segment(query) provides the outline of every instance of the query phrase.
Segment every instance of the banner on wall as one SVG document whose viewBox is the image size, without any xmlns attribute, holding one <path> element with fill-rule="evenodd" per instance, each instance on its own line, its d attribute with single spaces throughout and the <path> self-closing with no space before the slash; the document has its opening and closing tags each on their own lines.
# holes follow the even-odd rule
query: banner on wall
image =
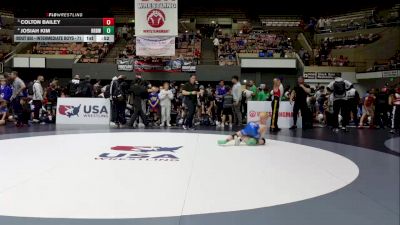
<svg viewBox="0 0 400 225">
<path fill-rule="evenodd" d="M 170 56 L 175 56 L 175 37 L 138 37 L 140 36 L 136 37 L 136 55 L 139 56 L 155 56 L 159 57 Z"/>
<path fill-rule="evenodd" d="M 135 0 L 135 32 L 136 36 L 178 36 L 178 0 Z"/>
<path fill-rule="evenodd" d="M 134 64 L 134 68 L 135 72 L 181 72 L 182 70 L 182 65 L 179 61 L 175 60 L 158 62 L 147 61 L 143 61 L 137 60 Z"/>
<path fill-rule="evenodd" d="M 267 124 L 269 126 L 272 114 L 272 112 L 271 101 L 249 101 L 248 103 L 247 116 L 247 122 L 256 121 L 260 120 L 259 119 L 259 114 L 262 112 L 266 112 L 269 114 L 269 118 Z M 278 122 L 278 126 L 281 128 L 290 128 L 293 124 L 293 105 L 292 105 L 288 102 L 284 101 L 280 102 Z M 302 126 L 302 121 L 300 113 L 299 114 L 297 122 L 297 125 L 300 129 Z"/>
<path fill-rule="evenodd" d="M 56 124 L 64 124 L 87 125 L 109 125 L 110 119 L 110 100 L 101 98 L 58 98 L 57 105 Z"/>
<path fill-rule="evenodd" d="M 120 71 L 133 71 L 134 67 L 134 59 L 132 58 L 120 58 L 122 59 L 117 59 L 117 70 Z"/>
<path fill-rule="evenodd" d="M 334 79 L 336 75 L 341 75 L 341 72 L 305 72 L 303 76 L 304 76 L 305 79 Z"/>
</svg>

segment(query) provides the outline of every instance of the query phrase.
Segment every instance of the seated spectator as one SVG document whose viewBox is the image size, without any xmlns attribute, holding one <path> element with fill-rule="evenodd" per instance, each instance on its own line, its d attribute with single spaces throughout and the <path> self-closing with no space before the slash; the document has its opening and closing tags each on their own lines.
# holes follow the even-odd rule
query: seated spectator
<svg viewBox="0 0 400 225">
<path fill-rule="evenodd" d="M 8 111 L 7 102 L 4 100 L 0 98 L 0 126 L 5 125 L 6 123 L 6 121 L 8 117 Z"/>
</svg>

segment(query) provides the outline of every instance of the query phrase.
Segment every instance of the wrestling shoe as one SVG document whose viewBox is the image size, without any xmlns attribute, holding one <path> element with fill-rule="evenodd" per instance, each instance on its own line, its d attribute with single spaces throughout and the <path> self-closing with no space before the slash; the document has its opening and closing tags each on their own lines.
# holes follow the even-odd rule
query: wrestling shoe
<svg viewBox="0 0 400 225">
<path fill-rule="evenodd" d="M 257 144 L 257 140 L 255 138 L 251 138 L 247 140 L 246 144 L 250 146 L 258 145 Z"/>
<path fill-rule="evenodd" d="M 217 141 L 218 145 L 224 145 L 228 143 L 228 141 L 226 140 L 219 140 Z"/>
</svg>

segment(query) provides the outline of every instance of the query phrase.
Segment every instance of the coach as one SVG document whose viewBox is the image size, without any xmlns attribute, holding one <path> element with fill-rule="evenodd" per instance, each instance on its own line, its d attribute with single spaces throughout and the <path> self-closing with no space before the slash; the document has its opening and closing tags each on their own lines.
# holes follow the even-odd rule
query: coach
<svg viewBox="0 0 400 225">
<path fill-rule="evenodd" d="M 184 103 L 188 109 L 188 113 L 185 124 L 183 126 L 184 129 L 194 129 L 193 124 L 193 120 L 196 108 L 198 88 L 196 84 L 196 78 L 197 78 L 195 74 L 191 74 L 190 77 L 189 82 L 184 85 L 182 89 L 182 93 L 184 96 Z"/>
</svg>

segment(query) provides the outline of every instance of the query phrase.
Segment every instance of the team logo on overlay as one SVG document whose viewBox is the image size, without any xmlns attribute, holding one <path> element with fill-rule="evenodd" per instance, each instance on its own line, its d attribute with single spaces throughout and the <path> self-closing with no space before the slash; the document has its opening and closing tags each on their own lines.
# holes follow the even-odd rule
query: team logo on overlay
<svg viewBox="0 0 400 225">
<path fill-rule="evenodd" d="M 165 16 L 164 12 L 158 9 L 153 9 L 149 11 L 147 15 L 147 21 L 150 26 L 154 28 L 159 28 L 164 25 L 165 19 L 166 19 Z"/>
<path fill-rule="evenodd" d="M 115 146 L 110 148 L 114 152 L 104 153 L 100 154 L 95 160 L 126 160 L 149 161 L 179 161 L 179 158 L 175 152 L 184 146 L 172 147 L 148 146 Z"/>
<path fill-rule="evenodd" d="M 75 116 L 79 117 L 79 113 L 81 105 L 77 106 L 65 105 L 60 105 L 58 109 L 59 113 L 62 115 L 64 115 L 70 118 L 70 117 Z"/>
</svg>

